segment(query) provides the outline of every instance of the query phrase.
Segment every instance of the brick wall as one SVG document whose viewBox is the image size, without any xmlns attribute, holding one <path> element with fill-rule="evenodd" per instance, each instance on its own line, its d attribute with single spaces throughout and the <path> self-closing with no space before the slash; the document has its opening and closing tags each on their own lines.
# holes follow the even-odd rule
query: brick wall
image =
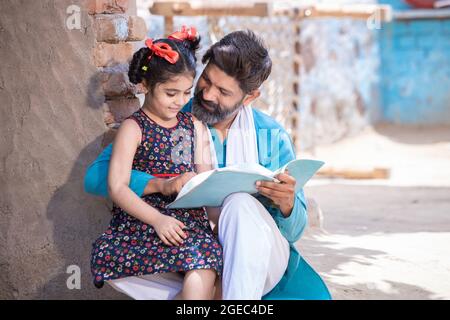
<svg viewBox="0 0 450 320">
<path fill-rule="evenodd" d="M 145 88 L 141 85 L 136 86 L 130 83 L 127 76 L 129 62 L 135 50 L 137 42 L 145 39 L 147 31 L 145 20 L 135 15 L 135 1 L 123 0 L 88 0 L 88 11 L 94 20 L 94 29 L 96 40 L 96 44 L 92 54 L 92 59 L 99 72 L 98 75 L 105 98 L 103 106 L 105 123 L 107 127 L 102 144 L 104 147 L 112 141 L 121 122 L 127 117 L 140 108 L 139 101 L 134 94 L 145 93 Z"/>
<path fill-rule="evenodd" d="M 126 297 L 107 285 L 100 290 L 93 286 L 90 268 L 90 253 L 93 241 L 104 231 L 110 220 L 109 204 L 83 192 L 83 182 L 86 169 L 102 150 L 102 145 L 112 138 L 116 125 L 139 106 L 133 94 L 141 89 L 130 85 L 126 76 L 129 58 L 146 34 L 145 24 L 136 15 L 135 0 L 124 1 L 58 0 L 1 0 L 0 5 L 0 97 L 2 112 L 0 119 L 0 243 L 0 299 L 114 299 Z"/>
</svg>

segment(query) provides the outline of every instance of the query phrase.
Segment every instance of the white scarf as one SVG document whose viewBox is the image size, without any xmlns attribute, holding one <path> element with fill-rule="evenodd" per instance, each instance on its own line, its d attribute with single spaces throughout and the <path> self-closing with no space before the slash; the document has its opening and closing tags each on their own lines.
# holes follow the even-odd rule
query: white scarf
<svg viewBox="0 0 450 320">
<path fill-rule="evenodd" d="M 256 134 L 252 108 L 249 106 L 243 106 L 232 123 L 228 132 L 226 151 L 226 166 L 230 166 L 245 163 L 259 163 Z M 211 156 L 213 168 L 218 168 L 218 163 L 214 144 L 210 130 L 208 128 L 208 133 L 211 150 Z"/>
</svg>

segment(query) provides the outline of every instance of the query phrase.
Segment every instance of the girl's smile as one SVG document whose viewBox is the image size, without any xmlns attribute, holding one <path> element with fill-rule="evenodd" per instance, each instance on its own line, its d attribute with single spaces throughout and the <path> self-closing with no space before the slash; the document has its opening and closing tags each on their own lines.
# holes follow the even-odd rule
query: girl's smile
<svg viewBox="0 0 450 320">
<path fill-rule="evenodd" d="M 143 107 L 144 110 L 150 114 L 152 118 L 159 124 L 166 127 L 171 127 L 177 124 L 177 115 L 189 100 L 191 96 L 191 91 L 194 79 L 192 75 L 187 73 L 172 78 L 166 82 L 157 84 L 153 90 L 148 92 Z"/>
</svg>

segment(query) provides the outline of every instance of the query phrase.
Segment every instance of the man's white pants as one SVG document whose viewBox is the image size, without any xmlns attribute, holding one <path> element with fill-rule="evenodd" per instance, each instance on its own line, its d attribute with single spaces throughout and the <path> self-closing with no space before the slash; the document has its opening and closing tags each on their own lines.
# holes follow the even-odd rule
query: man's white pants
<svg viewBox="0 0 450 320">
<path fill-rule="evenodd" d="M 273 218 L 260 202 L 250 195 L 245 193 L 235 193 L 225 199 L 219 219 L 219 240 L 223 247 L 224 263 L 222 285 L 222 296 L 224 300 L 239 299 L 259 300 L 264 295 L 273 289 L 281 279 L 287 267 L 289 258 L 289 245 L 287 241 L 281 234 Z M 117 290 L 137 300 L 155 299 L 159 300 L 172 299 L 181 291 L 183 284 L 183 275 L 176 273 L 166 273 L 149 275 L 128 277 L 107 282 Z"/>
</svg>

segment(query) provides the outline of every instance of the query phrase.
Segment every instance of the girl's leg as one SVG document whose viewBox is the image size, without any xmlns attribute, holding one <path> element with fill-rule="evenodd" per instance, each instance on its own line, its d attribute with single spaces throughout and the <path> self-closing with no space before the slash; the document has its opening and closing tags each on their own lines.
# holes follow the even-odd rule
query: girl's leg
<svg viewBox="0 0 450 320">
<path fill-rule="evenodd" d="M 197 270 L 191 270 L 186 272 L 184 280 L 182 292 L 177 298 L 185 300 L 209 300 L 213 299 L 214 291 L 214 287 L 217 276 L 215 269 L 199 269 Z"/>
<path fill-rule="evenodd" d="M 213 299 L 216 300 L 222 300 L 222 279 L 221 277 L 217 277 L 216 280 L 214 287 L 215 285 L 214 295 Z"/>
</svg>

